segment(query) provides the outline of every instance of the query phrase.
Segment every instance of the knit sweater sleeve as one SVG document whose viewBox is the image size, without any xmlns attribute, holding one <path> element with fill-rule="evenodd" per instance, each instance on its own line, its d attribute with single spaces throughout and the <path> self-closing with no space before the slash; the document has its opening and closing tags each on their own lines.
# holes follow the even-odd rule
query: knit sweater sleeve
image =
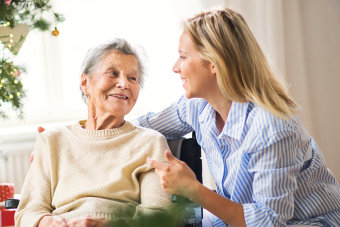
<svg viewBox="0 0 340 227">
<path fill-rule="evenodd" d="M 21 197 L 19 205 L 15 215 L 15 222 L 17 227 L 24 226 L 37 226 L 41 218 L 46 215 L 50 215 L 53 209 L 50 204 L 51 204 L 51 194 L 50 177 L 48 152 L 46 140 L 44 139 L 42 135 L 38 135 L 35 146 L 34 151 L 35 156 L 33 161 L 30 167 L 24 183 L 23 188 L 21 192 Z"/>
<path fill-rule="evenodd" d="M 139 176 L 139 180 L 140 184 L 140 203 L 137 207 L 134 215 L 130 223 L 130 226 L 144 226 L 145 223 L 148 226 L 159 226 L 161 223 L 164 227 L 164 220 L 169 221 L 168 211 L 170 210 L 171 204 L 171 195 L 167 193 L 162 189 L 159 176 L 155 173 L 155 169 L 150 169 Z M 150 158 L 161 162 L 166 162 L 164 151 L 169 148 L 166 140 L 164 136 L 161 135 L 153 137 L 152 144 L 150 149 L 152 149 L 150 156 Z"/>
</svg>

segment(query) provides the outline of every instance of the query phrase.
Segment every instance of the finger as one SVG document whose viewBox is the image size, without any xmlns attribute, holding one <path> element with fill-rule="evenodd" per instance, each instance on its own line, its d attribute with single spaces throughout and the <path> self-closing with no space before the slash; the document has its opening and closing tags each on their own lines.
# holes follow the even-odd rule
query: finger
<svg viewBox="0 0 340 227">
<path fill-rule="evenodd" d="M 166 150 L 165 152 L 165 156 L 168 162 L 172 164 L 174 163 L 178 163 L 179 160 L 175 157 L 173 156 L 170 150 Z"/>
<path fill-rule="evenodd" d="M 53 216 L 54 221 L 55 219 L 55 225 L 56 223 L 58 227 L 67 227 L 67 225 L 66 220 L 59 216 Z"/>
<path fill-rule="evenodd" d="M 37 130 L 39 133 L 43 133 L 41 132 L 45 131 L 45 128 L 38 126 Z"/>
<path fill-rule="evenodd" d="M 68 222 L 68 227 L 88 226 L 101 226 L 106 223 L 106 220 L 102 218 L 93 217 L 89 215 L 86 216 L 82 217 L 81 217 Z"/>
<path fill-rule="evenodd" d="M 165 163 L 160 162 L 153 160 L 148 157 L 147 156 L 147 161 L 148 165 L 156 169 L 157 170 L 166 171 L 168 169 L 168 165 Z"/>
<path fill-rule="evenodd" d="M 70 227 L 74 227 L 78 225 L 79 223 L 80 225 L 80 220 L 78 219 L 74 219 L 72 220 L 67 222 L 67 226 Z"/>
</svg>

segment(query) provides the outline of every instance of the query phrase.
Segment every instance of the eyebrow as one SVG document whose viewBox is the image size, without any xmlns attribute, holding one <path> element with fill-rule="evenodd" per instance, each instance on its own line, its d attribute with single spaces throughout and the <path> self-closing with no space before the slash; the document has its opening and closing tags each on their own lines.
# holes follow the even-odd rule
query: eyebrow
<svg viewBox="0 0 340 227">
<path fill-rule="evenodd" d="M 110 66 L 106 68 L 105 71 L 113 70 L 117 70 L 118 69 L 114 66 Z"/>
<path fill-rule="evenodd" d="M 132 72 L 131 70 L 129 74 L 137 75 L 141 74 L 139 72 L 139 70 L 132 70 Z"/>
<path fill-rule="evenodd" d="M 127 74 L 139 75 L 140 74 L 138 69 L 133 69 Z M 115 71 L 119 71 L 116 66 L 111 66 L 109 67 L 104 71 L 107 72 L 111 70 Z"/>
<path fill-rule="evenodd" d="M 182 54 L 186 54 L 189 53 L 182 50 L 177 51 Z"/>
</svg>

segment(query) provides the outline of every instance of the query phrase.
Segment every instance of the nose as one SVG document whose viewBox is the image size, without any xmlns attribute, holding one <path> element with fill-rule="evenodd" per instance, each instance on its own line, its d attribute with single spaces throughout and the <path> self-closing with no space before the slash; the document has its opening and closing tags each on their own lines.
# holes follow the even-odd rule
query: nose
<svg viewBox="0 0 340 227">
<path fill-rule="evenodd" d="M 173 72 L 178 73 L 180 73 L 180 69 L 179 65 L 180 67 L 178 59 L 173 66 L 172 68 Z"/>
<path fill-rule="evenodd" d="M 120 75 L 122 76 L 119 76 L 117 83 L 117 87 L 123 89 L 128 89 L 129 87 L 128 81 L 126 77 L 124 75 Z"/>
</svg>

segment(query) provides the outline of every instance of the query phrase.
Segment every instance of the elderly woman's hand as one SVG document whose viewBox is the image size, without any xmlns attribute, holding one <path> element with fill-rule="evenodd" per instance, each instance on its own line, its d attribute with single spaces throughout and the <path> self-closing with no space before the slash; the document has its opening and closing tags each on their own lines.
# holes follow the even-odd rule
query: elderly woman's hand
<svg viewBox="0 0 340 227">
<path fill-rule="evenodd" d="M 42 217 L 38 225 L 38 227 L 68 227 L 66 220 L 59 216 L 53 215 L 49 215 Z"/>
<path fill-rule="evenodd" d="M 110 225 L 110 221 L 102 218 L 93 217 L 89 216 L 85 216 L 85 217 L 78 218 L 68 222 L 68 227 L 109 227 Z"/>
<path fill-rule="evenodd" d="M 148 158 L 147 163 L 152 167 L 154 167 L 156 172 L 160 178 L 162 187 L 166 192 L 179 195 L 186 197 L 191 200 L 194 200 L 194 197 L 197 192 L 197 189 L 200 183 L 197 180 L 195 174 L 186 163 L 183 162 L 174 157 L 169 150 L 165 150 L 165 156 L 168 162 L 169 163 L 162 163 Z"/>
</svg>

